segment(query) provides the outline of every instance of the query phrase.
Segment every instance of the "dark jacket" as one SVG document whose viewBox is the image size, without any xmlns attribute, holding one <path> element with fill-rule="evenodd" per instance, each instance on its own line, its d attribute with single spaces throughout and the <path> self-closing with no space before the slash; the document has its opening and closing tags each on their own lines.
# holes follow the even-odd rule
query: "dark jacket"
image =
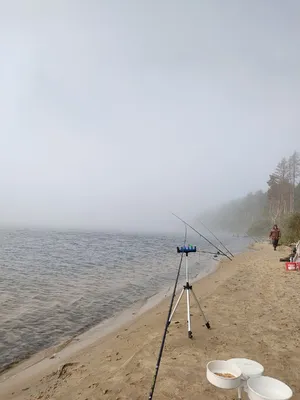
<svg viewBox="0 0 300 400">
<path fill-rule="evenodd" d="M 269 234 L 270 239 L 275 240 L 279 240 L 281 235 L 280 230 L 279 228 L 275 229 L 272 229 L 270 232 L 270 236 Z"/>
</svg>

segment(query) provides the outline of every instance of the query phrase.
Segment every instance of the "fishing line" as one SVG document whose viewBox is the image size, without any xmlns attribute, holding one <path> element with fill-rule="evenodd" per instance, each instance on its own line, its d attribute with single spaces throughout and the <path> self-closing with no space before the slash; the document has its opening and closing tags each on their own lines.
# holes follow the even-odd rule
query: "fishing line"
<svg viewBox="0 0 300 400">
<path fill-rule="evenodd" d="M 155 372 L 152 385 L 148 399 L 152 400 L 154 392 L 158 374 L 162 356 L 164 348 L 167 332 L 170 322 L 169 322 L 173 306 L 174 301 L 176 294 L 177 287 L 180 274 L 183 257 L 183 253 L 182 252 L 181 256 L 177 273 L 177 275 L 174 287 L 167 318 L 160 349 L 156 365 Z M 185 233 L 184 246 L 186 245 L 187 235 L 187 226 L 185 223 Z"/>
<path fill-rule="evenodd" d="M 231 262 L 233 260 L 228 256 L 229 255 L 223 252 L 225 251 L 223 251 L 216 246 L 208 239 L 198 231 L 181 218 L 175 214 L 173 212 L 172 215 L 173 215 L 180 220 L 187 226 L 189 227 L 194 231 L 201 237 L 205 240 L 211 245 L 218 251 L 223 255 L 227 257 Z"/>
<path fill-rule="evenodd" d="M 205 225 L 204 223 L 199 220 L 200 224 L 212 234 L 213 236 L 223 247 L 233 258 L 234 256 L 224 244 L 218 239 L 210 229 L 206 226 Z"/>
</svg>

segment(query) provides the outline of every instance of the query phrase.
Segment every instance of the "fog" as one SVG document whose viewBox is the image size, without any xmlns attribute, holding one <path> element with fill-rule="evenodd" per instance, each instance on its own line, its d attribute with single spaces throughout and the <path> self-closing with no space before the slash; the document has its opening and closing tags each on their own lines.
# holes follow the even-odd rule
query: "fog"
<svg viewBox="0 0 300 400">
<path fill-rule="evenodd" d="M 176 213 L 190 221 L 198 214 L 207 209 L 249 192 L 265 188 L 267 179 L 281 157 L 290 155 L 299 146 L 300 62 L 300 2 L 273 0 L 208 0 L 204 1 L 138 0 L 42 0 L 2 0 L 0 17 L 0 87 L 1 183 L 0 212 L 1 226 L 30 226 L 133 230 L 168 230 L 181 225 L 170 213 Z"/>
</svg>

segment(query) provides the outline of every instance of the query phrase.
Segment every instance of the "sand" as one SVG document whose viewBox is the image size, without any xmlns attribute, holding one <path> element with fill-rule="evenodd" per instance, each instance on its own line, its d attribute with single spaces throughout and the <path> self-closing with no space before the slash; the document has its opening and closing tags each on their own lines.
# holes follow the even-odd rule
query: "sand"
<svg viewBox="0 0 300 400">
<path fill-rule="evenodd" d="M 194 301 L 191 302 L 193 340 L 187 338 L 186 315 L 186 300 L 182 300 L 169 329 L 153 399 L 187 399 L 191 400 L 230 399 L 236 398 L 236 392 L 218 389 L 212 386 L 206 379 L 206 365 L 210 360 L 244 357 L 258 361 L 265 366 L 265 375 L 272 376 L 283 381 L 293 389 L 295 399 L 300 399 L 300 381 L 299 377 L 300 347 L 299 303 L 300 297 L 300 272 L 285 272 L 284 263 L 278 262 L 279 258 L 289 253 L 289 249 L 279 249 L 276 253 L 269 244 L 256 244 L 251 250 L 236 256 L 232 262 L 225 260 L 221 262 L 217 271 L 195 283 L 193 287 L 212 326 L 211 330 L 206 329 Z M 71 351 L 71 344 L 53 357 L 49 354 L 43 362 L 27 368 L 29 364 L 22 364 L 2 376 L 0 380 L 0 400 L 34 400 L 38 399 L 59 400 L 96 400 L 147 399 L 151 385 L 169 306 L 170 299 L 166 298 L 155 307 L 102 338 L 98 339 L 94 336 L 90 343 Z"/>
</svg>

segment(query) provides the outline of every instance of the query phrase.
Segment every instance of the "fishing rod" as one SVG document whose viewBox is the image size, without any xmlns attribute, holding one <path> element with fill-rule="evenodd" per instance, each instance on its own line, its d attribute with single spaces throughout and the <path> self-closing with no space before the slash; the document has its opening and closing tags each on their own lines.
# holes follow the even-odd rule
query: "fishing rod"
<svg viewBox="0 0 300 400">
<path fill-rule="evenodd" d="M 199 220 L 198 220 L 202 226 L 210 232 L 213 236 L 223 247 L 233 258 L 234 256 L 226 246 L 218 239 L 210 229 L 206 226 L 205 225 L 204 223 Z"/>
<path fill-rule="evenodd" d="M 163 334 L 161 345 L 159 352 L 152 384 L 149 395 L 148 400 L 152 400 L 153 398 L 155 388 L 161 361 L 165 344 L 168 328 L 171 322 L 171 318 L 174 300 L 176 296 L 176 293 L 182 264 L 183 258 L 183 253 L 182 251 L 178 269 L 176 279 L 174 286 L 173 292 L 171 297 L 169 309 L 167 318 Z M 233 260 L 229 256 L 217 247 L 205 237 L 197 231 L 191 226 L 179 217 L 173 213 L 173 215 L 179 219 L 184 223 L 185 227 L 184 247 L 186 245 L 187 237 L 187 227 L 189 227 L 197 233 L 201 237 L 202 237 L 218 251 L 215 253 L 207 251 L 200 251 L 200 252 L 209 254 L 213 254 L 215 256 L 222 255 L 226 256 L 229 260 Z"/>
<path fill-rule="evenodd" d="M 174 300 L 176 295 L 177 287 L 181 269 L 183 258 L 183 253 L 181 253 L 181 256 L 177 273 L 177 275 L 174 287 L 173 292 L 170 303 L 168 314 L 164 331 L 161 345 L 156 365 L 155 372 L 148 400 L 152 400 L 156 384 L 158 374 L 162 356 L 164 348 L 167 332 L 170 323 L 170 319 L 172 311 Z M 187 235 L 187 227 L 185 224 L 185 233 L 184 246 L 186 245 Z"/>
<path fill-rule="evenodd" d="M 187 226 L 189 227 L 194 231 L 201 237 L 205 240 L 211 245 L 218 251 L 223 255 L 227 257 L 230 261 L 232 261 L 232 257 L 231 259 L 228 254 L 224 253 L 225 252 L 221 250 L 216 246 L 208 239 L 198 231 L 181 218 L 175 214 L 173 212 L 172 215 L 173 215 L 180 220 Z"/>
</svg>

